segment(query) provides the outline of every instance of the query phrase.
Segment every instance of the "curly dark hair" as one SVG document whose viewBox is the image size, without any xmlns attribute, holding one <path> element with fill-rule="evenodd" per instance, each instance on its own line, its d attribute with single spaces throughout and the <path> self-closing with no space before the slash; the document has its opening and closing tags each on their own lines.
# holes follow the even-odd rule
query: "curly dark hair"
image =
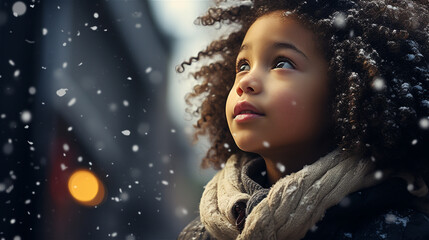
<svg viewBox="0 0 429 240">
<path fill-rule="evenodd" d="M 198 82 L 191 93 L 185 97 L 189 106 L 193 105 L 191 100 L 203 98 L 202 102 L 193 113 L 199 117 L 196 125 L 195 140 L 201 135 L 209 135 L 212 144 L 202 162 L 202 167 L 211 166 L 218 170 L 231 154 L 248 155 L 237 147 L 228 128 L 225 113 L 225 103 L 235 78 L 235 63 L 239 48 L 249 27 L 258 17 L 277 10 L 283 10 L 284 14 L 295 18 L 313 31 L 320 40 L 319 47 L 324 53 L 329 65 L 333 95 L 330 101 L 335 142 L 337 146 L 349 151 L 357 151 L 376 162 L 379 168 L 387 167 L 409 171 L 424 176 L 429 176 L 429 143 L 428 138 L 429 126 L 429 8 L 426 0 L 341 0 L 337 1 L 325 0 L 264 0 L 240 1 L 227 7 L 222 6 L 223 2 L 218 0 L 215 6 L 209 9 L 206 14 L 196 19 L 197 24 L 208 25 L 224 25 L 237 24 L 237 30 L 210 43 L 205 50 L 198 52 L 197 56 L 181 63 L 177 68 L 177 72 L 183 72 L 186 65 L 190 65 L 194 62 L 219 56 L 221 60 L 204 64 L 191 74 Z"/>
</svg>

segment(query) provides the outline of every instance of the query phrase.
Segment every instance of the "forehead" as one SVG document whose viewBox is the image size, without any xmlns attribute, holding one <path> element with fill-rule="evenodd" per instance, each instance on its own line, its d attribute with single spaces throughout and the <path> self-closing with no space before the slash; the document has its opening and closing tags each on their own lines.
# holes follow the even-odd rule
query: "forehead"
<svg viewBox="0 0 429 240">
<path fill-rule="evenodd" d="M 275 11 L 259 17 L 249 28 L 243 40 L 242 46 L 244 46 L 244 50 L 248 46 L 260 44 L 264 45 L 277 42 L 285 42 L 292 43 L 307 54 L 309 55 L 320 54 L 316 46 L 316 36 L 312 31 L 303 24 L 291 17 L 287 17 L 283 15 L 283 11 Z"/>
</svg>

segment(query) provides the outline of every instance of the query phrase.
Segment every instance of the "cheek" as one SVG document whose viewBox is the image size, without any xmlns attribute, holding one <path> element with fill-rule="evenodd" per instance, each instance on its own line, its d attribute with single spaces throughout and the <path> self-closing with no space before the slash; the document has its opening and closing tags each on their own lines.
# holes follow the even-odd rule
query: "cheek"
<svg viewBox="0 0 429 240">
<path fill-rule="evenodd" d="M 275 100 L 268 104 L 272 106 L 270 108 L 271 114 L 275 115 L 275 118 L 281 123 L 293 123 L 301 113 L 303 108 L 302 99 L 300 99 L 299 95 L 294 93 L 291 91 L 280 91 L 278 92 L 272 93 L 272 99 Z"/>
<path fill-rule="evenodd" d="M 232 119 L 231 113 L 233 112 L 234 105 L 236 101 L 234 101 L 234 95 L 233 90 L 231 90 L 228 95 L 226 102 L 225 109 L 226 118 L 229 126 L 230 124 L 230 123 Z M 234 89 L 233 87 L 232 89 Z"/>
<path fill-rule="evenodd" d="M 274 112 L 271 114 L 275 114 L 276 124 L 279 128 L 286 129 L 290 136 L 295 136 L 297 139 L 302 137 L 305 138 L 315 134 L 321 126 L 323 114 L 321 110 L 324 103 L 320 97 L 314 98 L 315 96 L 307 92 L 290 91 L 277 94 L 277 100 L 273 107 Z"/>
</svg>

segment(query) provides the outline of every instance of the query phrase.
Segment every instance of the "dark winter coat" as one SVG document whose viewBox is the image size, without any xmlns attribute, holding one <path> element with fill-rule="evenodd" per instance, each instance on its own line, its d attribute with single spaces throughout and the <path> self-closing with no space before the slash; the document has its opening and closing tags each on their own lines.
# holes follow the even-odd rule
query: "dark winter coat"
<svg viewBox="0 0 429 240">
<path fill-rule="evenodd" d="M 402 240 L 429 240 L 429 216 L 413 207 L 413 201 L 417 198 L 413 195 L 411 195 L 407 189 L 407 183 L 402 178 L 391 178 L 375 186 L 371 187 L 352 193 L 347 196 L 338 204 L 326 210 L 324 218 L 316 224 L 306 235 L 303 240 L 333 240 L 348 239 L 371 240 L 375 239 Z M 246 189 L 258 188 L 260 190 L 255 192 L 247 204 L 247 208 L 253 208 L 264 196 L 268 191 L 266 178 L 261 177 L 259 173 L 264 170 L 265 166 L 259 162 L 242 168 L 242 180 L 243 184 L 247 185 Z M 191 239 L 204 240 L 213 239 L 205 229 L 198 216 L 195 220 L 188 224 L 180 234 L 178 239 Z M 244 210 L 248 213 L 249 209 Z"/>
</svg>

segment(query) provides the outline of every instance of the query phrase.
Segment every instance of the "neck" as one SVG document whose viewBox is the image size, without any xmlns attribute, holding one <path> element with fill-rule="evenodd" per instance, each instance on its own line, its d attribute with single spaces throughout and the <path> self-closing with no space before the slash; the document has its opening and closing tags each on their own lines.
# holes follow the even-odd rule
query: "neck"
<svg viewBox="0 0 429 240">
<path fill-rule="evenodd" d="M 286 148 L 288 149 L 283 148 L 279 150 L 271 149 L 270 150 L 269 154 L 259 154 L 264 158 L 266 165 L 268 181 L 272 185 L 277 182 L 280 178 L 300 170 L 306 165 L 310 165 L 328 153 L 333 149 L 331 144 L 327 140 L 326 142 L 315 144 L 303 144 L 299 146 L 293 146 Z"/>
</svg>

